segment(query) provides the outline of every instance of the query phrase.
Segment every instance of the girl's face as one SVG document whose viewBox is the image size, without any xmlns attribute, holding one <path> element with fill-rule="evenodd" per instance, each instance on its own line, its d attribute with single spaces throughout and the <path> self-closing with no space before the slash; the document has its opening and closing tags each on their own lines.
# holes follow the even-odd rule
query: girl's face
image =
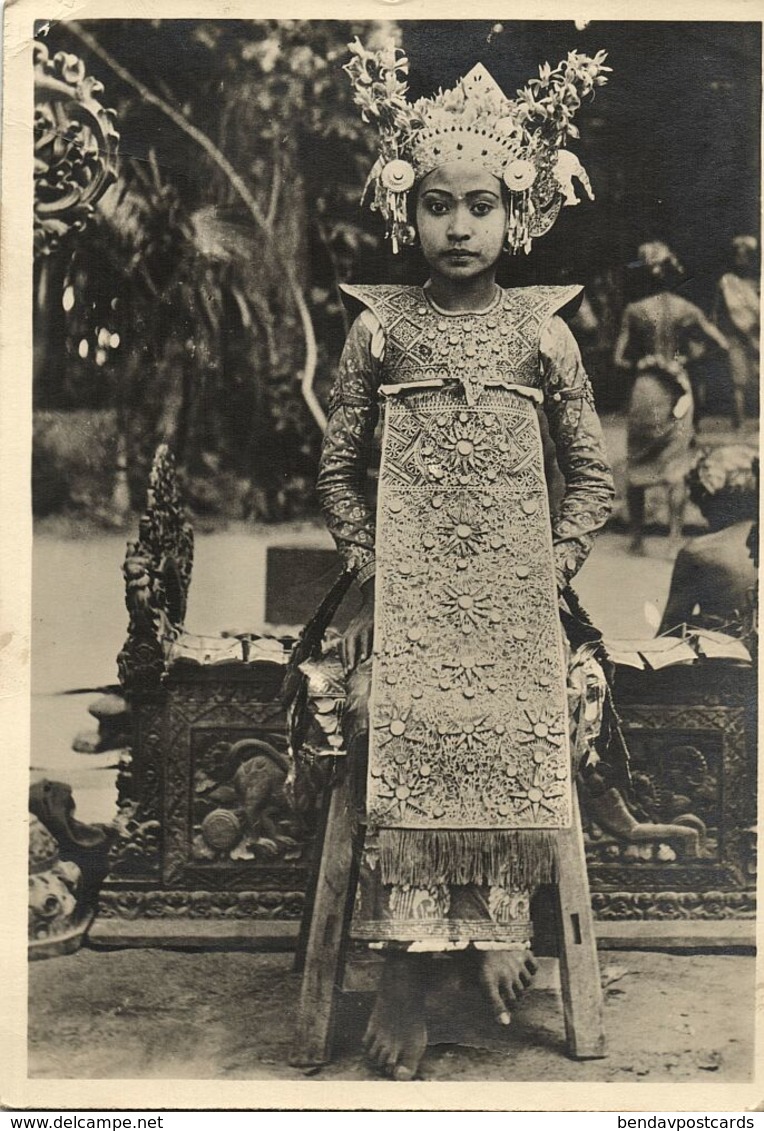
<svg viewBox="0 0 764 1131">
<path fill-rule="evenodd" d="M 444 165 L 428 174 L 421 182 L 417 199 L 416 224 L 423 253 L 433 273 L 453 284 L 494 272 L 502 250 L 507 228 L 507 214 L 499 180 L 476 164 L 456 161 Z"/>
</svg>

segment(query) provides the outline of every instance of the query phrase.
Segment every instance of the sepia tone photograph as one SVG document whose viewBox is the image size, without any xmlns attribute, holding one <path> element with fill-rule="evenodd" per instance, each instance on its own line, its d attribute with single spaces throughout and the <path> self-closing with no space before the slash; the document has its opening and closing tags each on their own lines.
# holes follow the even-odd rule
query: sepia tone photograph
<svg viewBox="0 0 764 1131">
<path fill-rule="evenodd" d="M 755 1080 L 761 23 L 733 21 L 212 18 L 36 20 L 29 56 L 34 99 L 32 244 L 32 590 L 27 1069 L 30 1081 L 354 1082 L 395 1083 L 599 1084 L 652 1085 L 747 1085 Z"/>
</svg>

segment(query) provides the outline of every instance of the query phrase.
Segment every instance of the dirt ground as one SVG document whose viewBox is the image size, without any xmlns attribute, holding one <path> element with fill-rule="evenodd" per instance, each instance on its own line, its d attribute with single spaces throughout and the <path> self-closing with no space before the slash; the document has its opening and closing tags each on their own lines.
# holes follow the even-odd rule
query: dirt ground
<svg viewBox="0 0 764 1131">
<path fill-rule="evenodd" d="M 30 966 L 29 1076 L 39 1078 L 98 1079 L 304 1079 L 288 1062 L 300 978 L 292 972 L 290 953 L 200 952 L 157 950 L 100 951 L 85 948 L 73 955 L 36 962 Z M 622 951 L 600 954 L 610 1055 L 602 1060 L 575 1062 L 566 1056 L 555 960 L 542 959 L 536 986 L 521 1003 L 507 1031 L 492 1024 L 477 993 L 458 984 L 449 971 L 428 1005 L 430 1045 L 422 1066 L 422 1078 L 435 1081 L 714 1082 L 747 1082 L 752 1076 L 755 959 L 749 956 Z M 356 988 L 340 1001 L 334 1062 L 321 1071 L 320 1080 L 375 1080 L 360 1054 L 359 1043 L 371 1006 L 378 963 L 358 956 L 352 966 L 348 982 Z"/>
</svg>

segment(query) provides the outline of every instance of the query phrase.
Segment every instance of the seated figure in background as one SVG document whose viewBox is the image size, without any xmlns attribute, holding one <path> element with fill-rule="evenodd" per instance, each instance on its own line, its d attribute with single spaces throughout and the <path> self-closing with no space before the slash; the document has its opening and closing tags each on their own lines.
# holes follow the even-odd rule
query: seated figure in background
<svg viewBox="0 0 764 1131">
<path fill-rule="evenodd" d="M 687 621 L 694 626 L 721 630 L 737 635 L 741 634 L 748 620 L 755 583 L 754 563 L 749 548 L 749 538 L 759 508 L 754 449 L 741 445 L 729 445 L 716 448 L 702 457 L 687 478 L 690 496 L 708 523 L 709 532 L 692 540 L 680 551 L 675 563 L 668 600 L 659 630 L 662 635 Z"/>
</svg>

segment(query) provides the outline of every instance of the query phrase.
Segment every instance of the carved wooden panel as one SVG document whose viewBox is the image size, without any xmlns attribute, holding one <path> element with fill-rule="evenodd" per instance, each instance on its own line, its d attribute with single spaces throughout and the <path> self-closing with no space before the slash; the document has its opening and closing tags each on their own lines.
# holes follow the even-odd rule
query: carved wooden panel
<svg viewBox="0 0 764 1131">
<path fill-rule="evenodd" d="M 304 893 L 302 889 L 267 887 L 255 890 L 235 891 L 222 891 L 171 889 L 142 889 L 110 885 L 100 892 L 99 917 L 107 919 L 194 919 L 299 920 L 304 904 Z"/>
<path fill-rule="evenodd" d="M 161 865 L 162 838 L 162 786 L 164 751 L 162 736 L 164 713 L 164 696 L 142 700 L 138 699 L 133 702 L 133 747 L 130 760 L 121 764 L 117 779 L 118 801 L 117 827 L 120 835 L 112 853 L 110 876 L 150 880 L 159 878 Z"/>
<path fill-rule="evenodd" d="M 620 685 L 619 704 L 631 757 L 634 800 L 643 819 L 659 822 L 692 823 L 706 831 L 701 857 L 683 857 L 677 843 L 628 845 L 608 837 L 590 821 L 586 833 L 587 856 L 595 916 L 605 919 L 719 919 L 755 917 L 755 880 L 756 762 L 753 730 L 753 685 L 751 669 L 722 667 L 627 675 Z"/>
<path fill-rule="evenodd" d="M 283 709 L 275 697 L 284 671 L 279 665 L 259 664 L 239 670 L 248 676 L 237 680 L 212 679 L 208 668 L 203 676 L 170 674 L 164 723 L 165 765 L 163 824 L 165 841 L 161 868 L 164 884 L 215 891 L 228 891 L 262 887 L 265 874 L 276 876 L 277 885 L 285 890 L 303 886 L 306 876 L 306 859 L 315 825 L 317 795 L 301 778 L 292 792 L 287 789 L 288 763 Z"/>
</svg>

